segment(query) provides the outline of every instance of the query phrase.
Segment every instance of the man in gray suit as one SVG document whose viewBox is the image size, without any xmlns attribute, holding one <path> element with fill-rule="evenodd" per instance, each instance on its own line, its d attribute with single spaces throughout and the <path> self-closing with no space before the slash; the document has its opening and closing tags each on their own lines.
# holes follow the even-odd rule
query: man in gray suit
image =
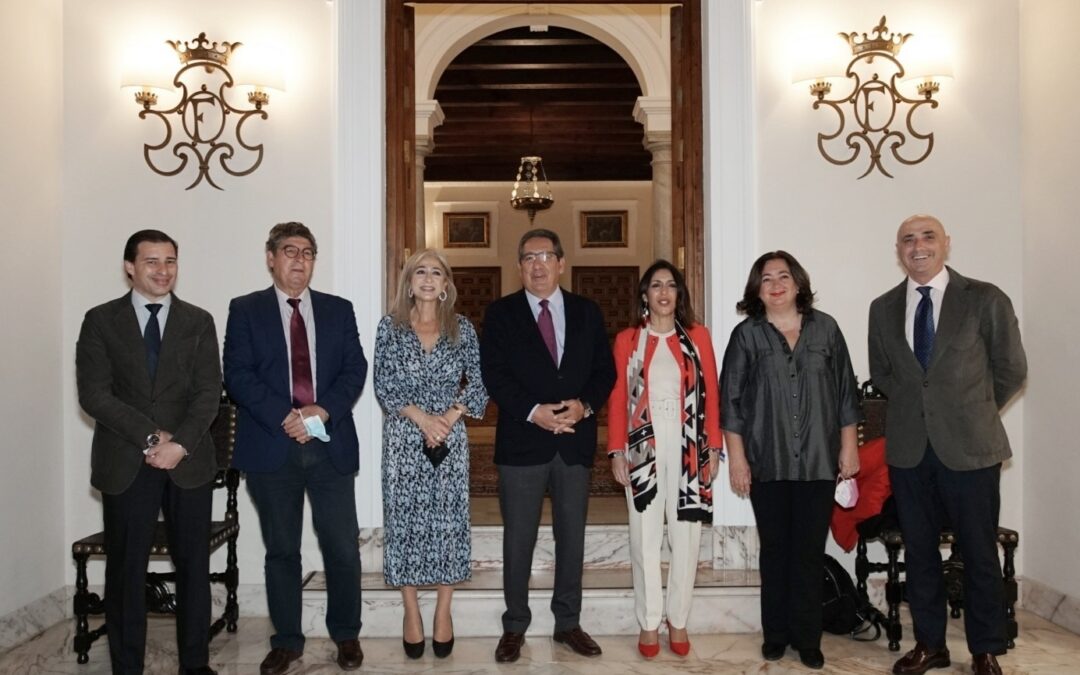
<svg viewBox="0 0 1080 675">
<path fill-rule="evenodd" d="M 143 673 L 146 635 L 145 576 L 159 512 L 163 509 L 176 576 L 178 654 L 182 673 L 214 673 L 207 665 L 210 617 L 209 546 L 212 480 L 217 470 L 213 442 L 208 431 L 218 411 L 222 383 L 214 321 L 208 312 L 180 300 L 172 292 L 177 276 L 177 244 L 166 234 L 156 230 L 142 230 L 130 236 L 124 250 L 124 267 L 133 289 L 124 296 L 91 309 L 85 316 L 76 349 L 77 388 L 81 406 L 95 422 L 91 459 L 91 484 L 102 493 L 106 562 L 105 601 L 106 626 L 113 673 Z"/>
<path fill-rule="evenodd" d="M 1002 672 L 994 656 L 1006 653 L 1006 617 L 996 535 L 1000 505 L 1000 464 L 1012 454 L 999 412 L 1020 389 L 1026 377 L 1027 365 L 1016 316 L 1009 298 L 992 284 L 964 277 L 944 265 L 951 242 L 939 220 L 929 215 L 915 215 L 901 223 L 895 249 L 909 277 L 873 302 L 869 314 L 869 358 L 872 383 L 889 398 L 886 419 L 886 456 L 905 546 L 906 594 L 913 618 L 916 646 L 894 664 L 893 673 L 911 674 L 951 665 L 945 641 L 946 603 L 939 538 L 943 524 L 950 524 L 955 533 L 964 564 L 964 611 L 966 636 L 975 674 Z"/>
</svg>

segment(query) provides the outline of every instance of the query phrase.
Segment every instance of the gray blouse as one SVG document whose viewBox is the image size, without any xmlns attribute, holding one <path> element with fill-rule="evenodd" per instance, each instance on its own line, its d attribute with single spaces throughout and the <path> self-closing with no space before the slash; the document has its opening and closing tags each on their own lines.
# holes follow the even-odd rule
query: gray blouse
<svg viewBox="0 0 1080 675">
<path fill-rule="evenodd" d="M 838 470 L 841 428 L 859 422 L 857 386 L 845 340 L 833 317 L 816 310 L 803 315 L 800 337 L 793 351 L 783 336 L 765 317 L 744 319 L 733 331 L 724 356 L 720 379 L 722 428 L 742 437 L 753 479 L 757 481 L 794 480 L 835 480 Z"/>
</svg>

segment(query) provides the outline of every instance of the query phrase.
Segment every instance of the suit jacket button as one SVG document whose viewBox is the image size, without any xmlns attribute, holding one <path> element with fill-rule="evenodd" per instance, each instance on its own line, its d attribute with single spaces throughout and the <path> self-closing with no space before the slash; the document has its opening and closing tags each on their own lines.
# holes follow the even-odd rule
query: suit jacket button
<svg viewBox="0 0 1080 675">
<path fill-rule="evenodd" d="M 930 385 L 929 381 L 923 381 L 923 383 L 922 383 L 924 388 L 928 388 Z"/>
</svg>

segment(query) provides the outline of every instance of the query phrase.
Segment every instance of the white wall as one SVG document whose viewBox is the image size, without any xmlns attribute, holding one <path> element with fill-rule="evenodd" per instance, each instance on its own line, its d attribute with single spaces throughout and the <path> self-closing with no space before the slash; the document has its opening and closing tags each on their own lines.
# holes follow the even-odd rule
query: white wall
<svg viewBox="0 0 1080 675">
<path fill-rule="evenodd" d="M 148 226 L 163 229 L 179 241 L 180 272 L 176 294 L 212 312 L 222 339 L 230 298 L 271 285 L 262 250 L 271 225 L 292 219 L 306 223 L 319 239 L 321 254 L 312 286 L 333 291 L 334 95 L 332 4 L 278 0 L 240 0 L 228 2 L 149 3 L 133 0 L 88 3 L 72 0 L 64 3 L 64 123 L 61 271 L 50 283 L 63 283 L 62 342 L 49 351 L 62 363 L 62 400 L 66 505 L 64 533 L 54 537 L 59 551 L 66 542 L 101 528 L 100 498 L 89 484 L 89 448 L 93 425 L 77 407 L 72 354 L 84 311 L 127 291 L 121 264 L 123 244 L 131 232 Z M 244 178 L 221 177 L 222 192 L 205 185 L 186 191 L 194 173 L 168 178 L 152 173 L 143 161 L 142 142 L 159 140 L 161 134 L 157 120 L 140 120 L 132 94 L 118 87 L 129 43 L 139 38 L 191 40 L 203 30 L 211 41 L 236 41 L 278 50 L 285 65 L 286 93 L 272 92 L 266 121 L 250 120 L 246 127 L 251 139 L 265 142 L 265 158 L 258 171 Z M 240 566 L 242 583 L 261 583 L 263 548 L 250 498 L 242 487 Z M 309 527 L 304 544 L 305 567 L 317 570 L 318 550 Z M 93 565 L 91 582 L 101 578 L 102 565 Z M 27 98 L 37 113 L 49 107 Z M 74 580 L 73 566 L 66 564 L 69 584 Z M 378 238 L 377 223 L 371 223 L 371 235 Z"/>
<path fill-rule="evenodd" d="M 1075 253 L 1080 247 L 1080 195 L 1076 188 L 1076 151 L 1080 144 L 1080 133 L 1075 122 L 1080 95 L 1072 84 L 1080 62 L 1074 51 L 1060 48 L 1073 36 L 1070 29 L 1080 18 L 1080 6 L 1072 0 L 1026 0 L 1021 4 L 1020 45 L 1023 155 L 1024 223 L 1024 339 L 1029 361 L 1029 382 L 1025 396 L 1024 445 L 1030 449 L 1023 480 L 1024 514 L 1020 551 L 1036 552 L 1025 554 L 1025 575 L 1074 598 L 1080 598 L 1080 576 L 1077 572 L 1077 557 L 1080 552 L 1080 529 L 1071 524 L 1080 507 L 1076 483 L 1080 473 L 1080 455 L 1077 451 L 1077 435 L 1070 424 L 1076 416 L 1075 383 L 1080 376 L 1080 304 L 1071 273 L 1076 267 Z"/>
<path fill-rule="evenodd" d="M 1016 0 L 957 0 L 946 4 L 932 0 L 883 0 L 871 6 L 852 0 L 770 0 L 754 3 L 758 210 L 757 252 L 782 248 L 794 254 L 810 273 L 820 309 L 836 317 L 846 337 L 858 379 L 868 378 L 866 338 L 868 303 L 904 278 L 894 253 L 895 231 L 905 216 L 926 211 L 940 217 L 952 239 L 951 265 L 960 273 L 998 284 L 1012 299 L 1020 316 L 1024 316 L 1023 262 L 1018 255 L 1024 243 L 1021 206 L 1017 6 Z M 896 177 L 891 179 L 876 173 L 857 181 L 864 167 L 859 162 L 846 168 L 830 165 L 817 153 L 816 134 L 835 128 L 835 115 L 829 110 L 812 110 L 807 86 L 790 84 L 791 44 L 810 28 L 829 36 L 841 31 L 869 32 L 885 13 L 890 30 L 914 33 L 908 45 L 913 46 L 920 36 L 937 37 L 951 49 L 955 79 L 943 85 L 937 110 L 922 110 L 916 118 L 936 134 L 935 150 L 924 163 L 909 167 L 887 162 Z M 1004 418 L 1015 454 L 1002 474 L 1002 524 L 1016 528 L 1025 524 L 1022 478 L 1026 459 L 1024 429 L 1024 399 L 1012 404 Z M 1021 546 L 1024 561 L 1031 560 L 1031 547 Z"/>
<path fill-rule="evenodd" d="M 4 469 L 0 474 L 0 618 L 64 586 L 64 440 L 57 413 L 62 408 L 61 365 L 71 360 L 61 346 L 61 237 L 59 200 L 61 184 L 61 105 L 62 5 L 60 0 L 45 0 L 37 3 L 0 3 L 0 25 L 8 27 L 5 38 L 10 53 L 32 55 L 32 59 L 0 69 L 0 91 L 6 91 L 0 117 L 0 217 L 4 233 L 5 262 L 0 268 L 0 284 L 7 290 L 0 299 L 0 416 Z"/>
</svg>

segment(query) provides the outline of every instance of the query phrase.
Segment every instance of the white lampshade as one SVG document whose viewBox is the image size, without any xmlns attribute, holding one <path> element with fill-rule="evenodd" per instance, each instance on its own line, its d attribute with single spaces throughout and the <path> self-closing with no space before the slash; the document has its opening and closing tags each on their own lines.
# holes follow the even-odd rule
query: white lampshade
<svg viewBox="0 0 1080 675">
<path fill-rule="evenodd" d="M 900 58 L 905 68 L 904 80 L 929 80 L 940 81 L 946 79 L 951 79 L 953 75 L 952 60 L 942 41 L 930 36 L 919 35 L 909 41 L 905 46 Z"/>
<path fill-rule="evenodd" d="M 168 92 L 174 90 L 173 79 L 181 65 L 174 51 L 165 41 L 132 47 L 124 58 L 120 87 L 146 90 L 158 90 Z"/>
<path fill-rule="evenodd" d="M 847 66 L 852 57 L 848 46 L 844 40 L 835 34 L 824 33 L 801 38 L 789 54 L 791 66 L 791 83 L 798 84 L 826 80 L 844 80 Z"/>
<path fill-rule="evenodd" d="M 284 93 L 286 87 L 283 63 L 280 52 L 272 50 L 256 45 L 244 44 L 237 48 L 230 60 L 228 67 L 237 85 L 244 87 L 250 87 L 263 90 L 273 89 Z"/>
</svg>

